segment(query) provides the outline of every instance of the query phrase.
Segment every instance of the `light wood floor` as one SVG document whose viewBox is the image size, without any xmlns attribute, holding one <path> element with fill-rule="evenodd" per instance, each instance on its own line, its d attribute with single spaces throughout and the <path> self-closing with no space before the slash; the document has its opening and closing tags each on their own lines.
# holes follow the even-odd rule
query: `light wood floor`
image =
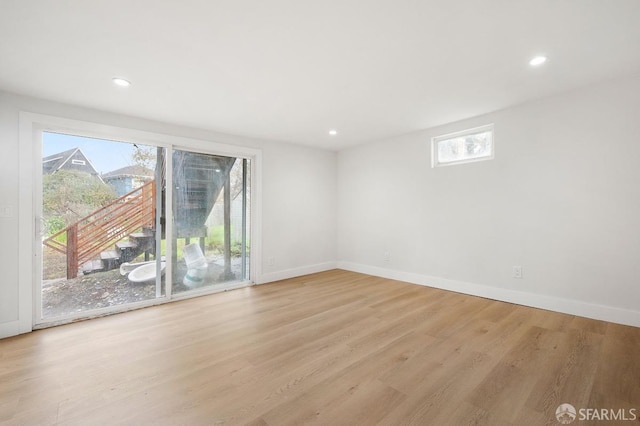
<svg viewBox="0 0 640 426">
<path fill-rule="evenodd" d="M 338 270 L 184 301 L 30 333 L 0 341 L 0 424 L 77 424 L 81 425 L 146 424 L 220 424 L 289 425 L 311 423 L 331 425 L 379 424 L 455 425 L 470 424 L 505 425 L 558 425 L 554 412 L 559 404 L 567 402 L 577 407 L 640 409 L 640 329 L 499 302 Z"/>
</svg>

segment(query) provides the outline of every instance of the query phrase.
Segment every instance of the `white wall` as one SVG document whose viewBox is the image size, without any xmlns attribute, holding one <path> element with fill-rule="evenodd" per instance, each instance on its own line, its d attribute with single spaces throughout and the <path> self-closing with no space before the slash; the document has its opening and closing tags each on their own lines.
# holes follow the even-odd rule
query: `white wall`
<svg viewBox="0 0 640 426">
<path fill-rule="evenodd" d="M 288 145 L 285 149 L 263 151 L 263 161 L 265 165 L 270 164 L 269 173 L 263 173 L 263 221 L 262 233 L 264 241 L 269 241 L 271 249 L 265 248 L 263 252 L 263 281 L 271 281 L 336 268 L 336 236 L 337 222 L 336 199 L 337 177 L 335 152 Z M 270 259 L 274 261 L 273 265 L 269 264 Z"/>
<path fill-rule="evenodd" d="M 261 282 L 332 268 L 336 263 L 343 268 L 540 307 L 640 326 L 640 119 L 640 78 L 611 82 L 445 126 L 347 150 L 336 153 L 277 142 L 246 139 L 59 104 L 0 92 L 0 146 L 4 154 L 0 160 L 0 211 L 11 205 L 13 217 L 0 217 L 0 267 L 0 337 L 13 334 L 11 325 L 18 319 L 18 222 L 29 218 L 18 218 L 18 124 L 19 110 L 153 132 L 263 149 L 262 201 L 263 258 Z M 430 165 L 430 137 L 484 124 L 495 122 L 496 158 L 491 161 L 433 169 Z M 511 279 L 512 265 L 523 265 L 524 279 Z M 389 261 L 384 260 L 384 251 L 391 253 Z"/>
<path fill-rule="evenodd" d="M 18 143 L 19 132 L 17 111 L 4 101 L 4 96 L 0 94 L 0 148 L 4 154 L 0 156 L 0 205 L 2 209 L 7 208 L 12 209 L 12 217 L 0 217 L 0 235 L 2 239 L 0 246 L 0 269 L 1 273 L 0 284 L 0 337 L 12 334 L 9 329 L 5 330 L 2 324 L 11 324 L 18 321 L 19 310 L 18 297 L 19 293 L 18 280 L 18 202 L 19 196 L 18 192 L 19 178 Z"/>
<path fill-rule="evenodd" d="M 343 151 L 338 155 L 338 258 L 340 267 L 499 299 L 640 326 L 640 77 L 591 87 L 452 124 Z M 495 160 L 433 169 L 430 165 L 430 137 L 495 122 Z M 523 266 L 524 279 L 511 278 L 513 265 Z M 383 251 L 390 251 L 389 261 L 385 262 Z"/>
<path fill-rule="evenodd" d="M 258 283 L 335 267 L 336 191 L 336 153 L 278 142 L 254 140 L 154 122 L 4 93 L 0 91 L 0 147 L 3 153 L 0 159 L 0 209 L 6 206 L 13 207 L 13 216 L 8 218 L 0 217 L 0 233 L 2 240 L 0 247 L 0 265 L 2 272 L 0 283 L 0 338 L 16 333 L 14 325 L 18 319 L 19 294 L 18 259 L 18 220 L 32 220 L 25 216 L 18 218 L 19 180 L 19 112 L 23 111 L 67 118 L 138 130 L 262 149 L 262 259 L 274 258 L 274 265 L 262 264 L 262 275 L 257 277 Z"/>
</svg>

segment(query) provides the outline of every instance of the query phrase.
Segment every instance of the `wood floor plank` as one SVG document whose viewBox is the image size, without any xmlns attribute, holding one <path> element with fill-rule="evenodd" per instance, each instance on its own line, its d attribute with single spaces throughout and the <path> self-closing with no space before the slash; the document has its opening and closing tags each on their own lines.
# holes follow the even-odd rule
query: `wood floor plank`
<svg viewBox="0 0 640 426">
<path fill-rule="evenodd" d="M 262 417 L 270 424 L 297 424 L 320 421 L 321 424 L 340 424 L 367 423 L 358 420 L 351 412 L 348 416 L 346 412 L 362 410 L 374 403 L 372 400 L 358 408 L 354 408 L 354 401 L 362 401 L 363 395 L 386 395 L 390 397 L 389 401 L 378 400 L 375 405 L 379 408 L 381 404 L 389 408 L 404 398 L 402 394 L 378 380 L 381 375 L 406 361 L 416 350 L 423 341 L 423 337 L 419 336 L 414 333 L 408 333 L 399 338 L 387 340 L 385 344 L 378 345 L 375 350 L 338 370 L 321 382 L 310 388 L 295 399 L 285 402 Z M 357 346 L 355 350 L 360 351 L 366 350 L 364 346 Z M 371 417 L 367 416 L 367 422 L 371 425 Z M 301 410 L 302 405 L 307 408 Z M 353 407 L 349 410 L 345 407 Z"/>
<path fill-rule="evenodd" d="M 603 341 L 596 373 L 594 378 L 593 387 L 590 397 L 590 406 L 599 406 L 615 408 L 622 405 L 630 408 L 637 407 L 640 396 L 640 329 L 614 324 L 609 324 Z"/>
<path fill-rule="evenodd" d="M 578 407 L 640 409 L 640 329 L 516 305 L 339 270 L 333 270 L 260 286 L 256 286 L 38 331 L 0 341 L 0 425 L 154 424 L 159 425 L 251 424 L 256 426 L 298 424 L 534 425 L 555 424 L 555 408 L 566 401 Z"/>
<path fill-rule="evenodd" d="M 471 352 L 460 357 L 454 370 L 449 369 L 443 366 L 435 366 L 423 381 L 410 392 L 407 400 L 392 411 L 383 419 L 386 424 L 398 424 L 421 425 L 430 424 L 433 419 L 442 413 L 451 413 L 457 409 L 461 401 L 459 396 L 467 394 L 469 387 L 474 387 L 491 369 L 493 362 L 488 356 L 477 352 Z"/>
<path fill-rule="evenodd" d="M 590 393 L 595 375 L 601 346 L 603 340 L 601 335 L 581 330 L 570 330 L 569 334 L 565 332 L 562 344 L 548 357 L 528 400 L 526 405 L 536 412 L 543 414 L 545 418 L 555 420 L 555 410 L 562 403 L 569 402 L 575 405 L 584 407 L 588 406 L 588 397 Z"/>
</svg>

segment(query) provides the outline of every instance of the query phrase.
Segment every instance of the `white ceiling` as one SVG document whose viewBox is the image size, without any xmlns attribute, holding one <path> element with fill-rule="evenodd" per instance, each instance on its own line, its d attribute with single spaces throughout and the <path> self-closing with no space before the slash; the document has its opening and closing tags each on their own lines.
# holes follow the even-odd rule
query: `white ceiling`
<svg viewBox="0 0 640 426">
<path fill-rule="evenodd" d="M 0 89 L 103 110 L 226 133 L 305 144 L 334 149 L 435 126 L 601 81 L 640 73 L 640 0 L 182 0 L 178 1 L 140 0 L 0 0 Z M 540 68 L 529 67 L 528 60 L 540 52 L 549 56 L 548 62 Z M 110 80 L 118 75 L 134 83 L 127 89 L 115 87 Z M 340 132 L 333 138 L 327 134 L 332 127 Z"/>
</svg>

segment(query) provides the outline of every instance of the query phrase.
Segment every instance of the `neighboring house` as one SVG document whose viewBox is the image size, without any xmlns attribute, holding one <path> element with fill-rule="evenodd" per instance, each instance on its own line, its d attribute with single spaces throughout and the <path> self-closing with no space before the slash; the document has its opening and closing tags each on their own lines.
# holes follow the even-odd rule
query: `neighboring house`
<svg viewBox="0 0 640 426">
<path fill-rule="evenodd" d="M 99 174 L 89 159 L 85 155 L 80 148 L 72 148 L 72 149 L 48 156 L 44 158 L 43 157 L 42 170 L 43 175 L 53 174 L 60 170 L 72 170 L 85 172 L 102 180 Z"/>
<path fill-rule="evenodd" d="M 122 196 L 130 192 L 148 182 L 154 179 L 154 171 L 139 165 L 135 165 L 131 166 L 128 166 L 112 171 L 102 175 L 102 180 L 113 187 L 118 197 Z"/>
</svg>

